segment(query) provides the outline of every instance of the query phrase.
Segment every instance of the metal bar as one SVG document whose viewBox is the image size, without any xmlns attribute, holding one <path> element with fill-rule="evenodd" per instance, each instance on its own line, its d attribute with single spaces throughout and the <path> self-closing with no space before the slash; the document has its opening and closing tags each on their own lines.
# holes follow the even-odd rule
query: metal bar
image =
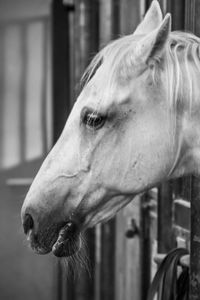
<svg viewBox="0 0 200 300">
<path fill-rule="evenodd" d="M 52 89 L 53 101 L 52 99 L 53 107 L 53 143 L 55 143 L 59 137 L 66 121 L 68 115 L 70 111 L 70 85 L 69 58 L 70 60 L 69 51 L 69 31 L 68 12 L 64 8 L 62 0 L 54 0 L 52 3 L 52 69 L 53 67 L 52 77 L 53 91 Z M 62 265 L 60 260 L 57 265 L 57 293 L 56 300 L 75 299 L 74 290 L 74 283 L 73 279 L 66 276 L 67 279 L 64 282 L 63 277 L 65 272 Z"/>
<path fill-rule="evenodd" d="M 172 15 L 172 21 L 173 19 L 172 25 L 172 29 L 175 30 L 183 30 L 184 28 L 184 20 L 183 15 L 184 17 L 185 8 L 184 1 L 182 0 L 177 0 L 175 1 L 171 0 L 170 7 L 169 6 L 169 11 L 171 11 Z"/>
<path fill-rule="evenodd" d="M 188 30 L 192 31 L 193 33 L 195 30 L 195 4 L 196 0 L 185 0 L 185 29 Z"/>
<path fill-rule="evenodd" d="M 195 178 L 193 178 L 192 187 L 192 192 L 191 213 L 191 236 L 190 241 L 191 245 L 190 254 L 191 259 L 190 260 L 190 294 L 189 299 L 191 300 L 195 300 L 199 299 L 200 291 L 200 183 L 199 179 Z"/>
<path fill-rule="evenodd" d="M 111 23 L 112 27 L 112 38 L 117 38 L 119 37 L 120 29 L 120 0 L 112 0 L 112 25 Z"/>
<path fill-rule="evenodd" d="M 115 241 L 115 219 L 114 219 L 102 226 L 101 241 L 101 270 L 102 268 L 101 275 L 101 288 L 100 299 L 109 300 L 114 300 L 115 298 L 115 269 L 114 265 L 115 261 L 114 249 Z"/>
<path fill-rule="evenodd" d="M 63 128 L 70 110 L 72 102 L 73 102 L 71 98 L 73 94 L 70 88 L 72 87 L 71 82 L 73 75 L 77 84 L 78 83 L 85 68 L 98 48 L 98 0 L 92 1 L 87 0 L 79 1 L 75 1 L 74 20 L 76 25 L 73 32 L 75 45 L 73 54 L 71 50 L 72 46 L 70 43 L 72 40 L 71 34 L 72 34 L 70 26 L 72 26 L 70 15 L 74 11 L 68 8 L 70 7 L 65 7 L 62 0 L 54 0 L 52 8 L 53 10 L 53 99 L 54 125 L 54 143 L 57 140 Z M 93 269 L 91 269 L 92 275 L 90 279 L 88 274 L 80 268 L 78 280 L 74 281 L 68 279 L 67 283 L 63 282 L 63 276 L 59 275 L 62 283 L 59 283 L 58 288 L 62 289 L 62 292 L 58 291 L 59 300 L 63 299 L 90 300 L 94 299 L 94 294 Z M 89 257 L 93 266 L 94 258 L 94 229 L 87 231 Z M 70 60 L 74 60 L 75 72 L 72 73 Z M 61 275 L 65 274 L 63 268 L 60 268 Z M 67 284 L 67 289 L 63 288 Z"/>
<path fill-rule="evenodd" d="M 170 182 L 168 183 L 163 183 L 159 189 L 158 198 L 158 252 L 161 253 L 166 253 L 171 250 L 174 245 L 173 224 L 173 208 L 172 187 L 172 183 Z"/>
<path fill-rule="evenodd" d="M 53 83 L 53 137 L 54 143 L 58 139 L 66 121 L 68 115 L 70 111 L 70 98 L 69 84 L 70 80 L 69 67 L 69 30 L 68 17 L 61 0 L 54 0 L 52 6 L 52 37 L 53 71 L 52 77 Z"/>
<path fill-rule="evenodd" d="M 199 299 L 200 291 L 200 180 L 194 176 L 192 179 L 191 210 L 190 223 L 191 228 L 190 245 L 190 283 L 189 300 L 195 300 Z M 186 12 L 185 25 L 187 30 L 191 30 L 195 34 L 199 36 L 200 34 L 200 24 L 199 20 L 200 8 L 200 0 L 192 0 L 190 1 L 186 0 Z"/>
<path fill-rule="evenodd" d="M 148 290 L 150 285 L 151 277 L 151 237 L 150 233 L 151 229 L 150 223 L 151 225 L 150 214 L 150 198 L 147 193 L 142 196 L 141 201 L 141 222 L 140 226 L 141 230 L 140 238 L 141 254 L 141 299 L 143 300 L 147 299 Z"/>
<path fill-rule="evenodd" d="M 86 68 L 96 52 L 98 51 L 99 41 L 99 17 L 98 13 L 99 11 L 99 7 L 98 0 L 91 1 L 87 0 L 80 1 L 76 0 L 75 3 L 75 24 L 78 24 L 75 28 L 75 46 L 76 44 L 75 51 L 75 81 L 78 86 L 82 76 L 85 69 Z"/>
<path fill-rule="evenodd" d="M 91 0 L 75 0 L 74 22 L 76 25 L 74 29 L 74 51 L 72 59 L 74 59 L 74 63 L 75 69 L 70 75 L 74 76 L 74 80 L 78 87 L 79 83 L 85 69 L 98 49 L 99 41 L 99 1 L 97 0 L 89 1 Z M 75 296 L 76 300 L 90 300 L 94 299 L 94 271 L 95 251 L 95 247 L 94 243 L 95 239 L 95 229 L 89 229 L 86 233 L 88 244 L 88 252 L 89 260 L 91 263 L 91 279 L 88 275 L 84 270 L 80 271 L 80 278 L 76 285 L 75 292 Z M 72 91 L 70 95 L 73 95 Z"/>
<path fill-rule="evenodd" d="M 174 221 L 175 225 L 185 229 L 190 230 L 190 211 L 191 203 L 187 200 L 178 198 L 180 199 L 174 199 Z M 190 186 L 187 186 L 189 191 L 191 189 Z M 189 199 L 191 198 L 186 198 Z"/>
<path fill-rule="evenodd" d="M 115 267 L 116 269 L 115 257 L 116 253 L 115 248 L 116 238 L 115 234 L 117 224 L 116 223 L 116 219 L 114 219 L 100 226 L 100 247 L 99 270 L 100 271 L 99 278 L 99 295 L 97 295 L 97 299 L 113 300 L 116 299 L 115 292 Z M 113 0 L 101 0 L 100 3 L 99 29 L 99 37 L 100 43 L 104 45 L 109 42 L 112 38 L 112 34 L 116 31 L 119 35 L 119 27 L 116 28 L 115 23 L 117 16 L 119 16 L 118 7 L 116 7 Z M 113 14 L 113 10 L 115 10 L 116 14 Z"/>
</svg>

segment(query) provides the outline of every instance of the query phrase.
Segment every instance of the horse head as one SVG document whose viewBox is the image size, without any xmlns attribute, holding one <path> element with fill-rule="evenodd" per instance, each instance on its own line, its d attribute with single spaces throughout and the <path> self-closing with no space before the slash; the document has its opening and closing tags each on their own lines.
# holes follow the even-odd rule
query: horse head
<svg viewBox="0 0 200 300">
<path fill-rule="evenodd" d="M 111 42 L 96 55 L 86 71 L 84 77 L 84 86 L 73 108 L 59 139 L 43 163 L 30 188 L 22 208 L 22 220 L 24 228 L 33 249 L 40 253 L 47 253 L 51 251 L 57 256 L 69 256 L 76 252 L 81 246 L 80 234 L 87 228 L 107 220 L 113 216 L 137 194 L 146 190 L 169 178 L 178 176 L 185 172 L 185 160 L 180 159 L 187 150 L 182 137 L 180 142 L 182 124 L 177 117 L 178 100 L 171 100 L 180 95 L 180 89 L 176 91 L 179 78 L 172 74 L 177 66 L 174 56 L 176 54 L 180 72 L 183 71 L 181 56 L 182 46 L 176 48 L 176 35 L 171 32 L 171 18 L 168 13 L 163 20 L 158 2 L 154 0 L 143 21 L 136 29 L 134 33 Z M 187 80 L 182 77 L 182 81 Z"/>
</svg>

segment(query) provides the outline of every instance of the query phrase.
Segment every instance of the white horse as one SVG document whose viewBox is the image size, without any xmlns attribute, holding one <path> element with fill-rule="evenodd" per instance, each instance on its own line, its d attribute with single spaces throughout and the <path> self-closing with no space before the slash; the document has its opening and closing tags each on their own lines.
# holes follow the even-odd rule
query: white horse
<svg viewBox="0 0 200 300">
<path fill-rule="evenodd" d="M 171 17 L 169 13 L 163 18 L 158 2 L 154 0 L 145 17 L 133 34 L 123 37 L 112 42 L 98 53 L 86 71 L 84 78 L 85 85 L 74 106 L 58 141 L 43 163 L 28 193 L 22 208 L 22 217 L 24 229 L 32 247 L 38 253 L 47 253 L 51 251 L 57 256 L 69 256 L 74 254 L 81 246 L 80 234 L 87 228 L 109 219 L 119 210 L 132 200 L 135 195 L 148 189 L 169 178 L 176 178 L 185 174 L 199 172 L 200 154 L 200 39 L 191 34 L 179 32 L 171 32 Z"/>
</svg>

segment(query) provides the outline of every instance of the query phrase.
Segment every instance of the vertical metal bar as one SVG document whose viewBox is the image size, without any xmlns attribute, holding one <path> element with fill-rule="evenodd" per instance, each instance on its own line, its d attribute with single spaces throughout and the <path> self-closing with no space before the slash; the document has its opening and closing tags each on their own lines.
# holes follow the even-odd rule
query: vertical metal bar
<svg viewBox="0 0 200 300">
<path fill-rule="evenodd" d="M 52 93 L 53 97 L 52 101 L 53 105 L 53 143 L 55 143 L 60 135 L 66 121 L 68 115 L 70 111 L 70 66 L 69 59 L 70 61 L 69 46 L 69 24 L 68 19 L 67 12 L 64 8 L 62 0 L 54 0 L 52 3 L 52 66 L 53 70 L 52 75 L 52 83 L 53 89 Z M 64 271 L 62 267 L 61 262 L 58 262 L 57 269 L 57 300 L 74 299 L 74 282 L 66 279 L 67 283 L 67 292 L 63 295 L 64 287 L 64 283 L 63 279 Z"/>
<path fill-rule="evenodd" d="M 191 0 L 191 8 L 192 6 L 191 10 L 194 16 L 194 23 L 193 21 L 194 27 L 194 33 L 198 35 L 199 37 L 200 35 L 200 23 L 199 19 L 200 9 L 200 0 Z"/>
<path fill-rule="evenodd" d="M 141 279 L 142 277 L 141 284 L 141 300 L 146 300 L 151 279 L 151 242 L 150 229 L 151 231 L 150 223 L 151 225 L 150 217 L 149 202 L 149 198 L 147 193 L 146 193 L 142 196 L 141 201 L 141 222 L 140 226 L 141 230 L 140 229 L 141 249 Z"/>
<path fill-rule="evenodd" d="M 159 189 L 158 198 L 158 252 L 161 253 L 166 253 L 171 250 L 174 245 L 173 227 L 173 207 L 172 188 L 172 184 L 170 183 L 163 183 Z"/>
<path fill-rule="evenodd" d="M 70 36 L 70 21 L 69 14 L 71 11 L 72 7 L 68 8 L 68 2 L 65 1 L 66 7 L 63 5 L 63 1 L 59 0 L 54 0 L 52 8 L 53 18 L 53 102 L 54 124 L 54 142 L 57 140 L 66 120 L 70 110 L 72 101 L 71 96 L 73 94 L 70 90 L 71 86 L 71 76 L 75 77 L 77 83 L 78 83 L 83 72 L 98 47 L 98 1 L 91 1 L 85 0 L 79 1 L 75 1 L 75 27 L 74 31 L 75 37 L 75 57 L 69 57 L 72 54 L 70 41 L 72 41 L 72 36 Z M 58 294 L 59 300 L 69 299 L 70 300 L 77 299 L 75 300 L 85 299 L 89 300 L 94 298 L 94 290 L 93 281 L 91 280 L 86 272 L 80 269 L 77 280 L 68 279 L 67 284 L 67 294 L 65 291 L 63 277 L 64 272 L 63 268 L 59 264 L 58 269 Z M 94 257 L 94 230 L 87 231 L 87 235 L 89 242 L 89 255 L 93 265 Z M 70 60 L 74 60 L 75 70 L 75 74 L 72 74 Z M 93 268 L 91 271 L 93 279 Z"/>
<path fill-rule="evenodd" d="M 85 69 L 98 49 L 99 43 L 99 1 L 97 0 L 92 1 L 88 0 L 75 0 L 75 17 L 74 15 L 75 25 L 74 33 L 75 41 L 75 50 L 74 48 L 75 55 L 74 59 L 75 69 L 74 75 L 75 79 L 75 83 L 79 86 L 80 79 Z M 91 229 L 86 232 L 88 244 L 89 259 L 91 263 L 91 279 L 88 275 L 84 270 L 80 270 L 80 276 L 78 281 L 77 281 L 75 293 L 76 300 L 94 300 L 94 277 L 95 255 L 95 230 Z"/>
<path fill-rule="evenodd" d="M 100 292 L 101 284 L 101 226 L 99 223 L 96 227 L 95 238 L 95 280 L 94 278 L 95 282 L 94 293 L 95 295 L 94 300 L 101 300 Z"/>
<path fill-rule="evenodd" d="M 100 235 L 100 244 L 99 270 L 99 284 L 98 282 L 99 295 L 97 295 L 97 299 L 114 300 L 115 298 L 115 227 L 116 229 L 115 219 L 114 219 L 104 224 L 99 227 Z M 104 45 L 108 43 L 112 38 L 114 34 L 114 36 L 119 34 L 119 11 L 117 6 L 119 1 L 113 0 L 100 0 L 100 14 L 99 19 L 100 37 L 100 42 Z"/>
<path fill-rule="evenodd" d="M 183 17 L 185 13 L 185 6 L 184 4 L 185 0 L 177 0 L 175 1 L 171 0 L 170 10 L 172 13 L 172 21 L 173 19 L 172 25 L 172 29 L 175 30 L 183 30 L 184 28 L 184 17 Z"/>
<path fill-rule="evenodd" d="M 74 35 L 75 31 L 74 20 L 74 10 L 72 10 L 69 14 L 69 42 L 70 60 L 70 106 L 72 107 L 75 101 L 76 101 L 75 94 L 75 58 L 74 54 L 75 50 L 75 40 Z"/>
<path fill-rule="evenodd" d="M 185 0 L 185 29 L 187 30 L 191 30 L 189 31 L 195 32 L 195 4 L 196 0 Z"/>
<path fill-rule="evenodd" d="M 174 182 L 169 182 L 161 185 L 159 189 L 158 210 L 158 251 L 162 253 L 168 252 L 171 248 L 175 246 L 175 241 L 173 231 L 173 199 L 172 195 L 174 187 Z M 185 9 L 184 2 L 185 1 L 179 0 L 176 1 L 170 0 L 167 1 L 161 0 L 161 5 L 164 10 L 164 13 L 168 12 L 172 12 L 173 29 L 177 30 L 184 29 L 184 17 L 183 19 Z"/>
<path fill-rule="evenodd" d="M 99 9 L 98 0 L 91 1 L 89 0 L 75 0 L 75 46 L 76 44 L 75 51 L 75 80 L 76 84 L 79 84 L 82 75 L 85 69 L 98 49 L 99 45 Z"/>
<path fill-rule="evenodd" d="M 112 0 L 112 25 L 111 23 L 112 29 L 112 38 L 118 38 L 120 33 L 120 0 Z"/>
<path fill-rule="evenodd" d="M 75 31 L 75 44 L 76 48 L 75 55 L 75 79 L 76 83 L 78 83 L 86 67 L 98 49 L 99 43 L 99 3 L 97 0 L 93 1 L 87 0 L 80 0 L 82 1 L 75 0 L 75 24 L 77 24 Z M 83 276 L 78 285 L 78 290 L 76 293 L 77 300 L 82 299 L 86 300 L 90 300 L 94 299 L 94 278 L 95 256 L 95 230 L 91 229 L 87 231 L 88 248 L 89 252 L 89 258 L 91 262 L 91 279 L 82 271 Z"/>
<path fill-rule="evenodd" d="M 101 235 L 102 233 L 101 246 L 102 250 L 101 255 L 101 269 L 102 267 L 101 276 L 101 288 L 100 299 L 109 300 L 114 300 L 115 298 L 115 267 L 115 257 L 114 253 L 115 239 L 115 219 L 114 219 L 109 222 L 103 225 Z"/>
<path fill-rule="evenodd" d="M 69 86 L 70 80 L 70 76 L 69 69 L 70 71 L 69 54 L 69 26 L 67 12 L 64 8 L 62 0 L 54 0 L 52 4 L 52 38 L 53 72 L 52 76 L 53 84 L 53 137 L 54 143 L 58 139 L 66 121 L 68 115 L 70 111 L 70 91 Z"/>
<path fill-rule="evenodd" d="M 192 191 L 191 212 L 191 236 L 190 240 L 191 244 L 190 257 L 190 294 L 189 299 L 192 300 L 197 300 L 199 299 L 200 291 L 200 183 L 199 179 L 195 178 L 193 178 L 192 187 Z"/>
<path fill-rule="evenodd" d="M 192 184 L 192 189 L 191 212 L 191 235 L 190 242 L 191 246 L 190 253 L 190 289 L 189 300 L 195 300 L 199 299 L 200 291 L 200 181 L 197 177 L 193 177 Z M 188 17 L 188 22 L 191 28 L 195 34 L 200 35 L 200 24 L 199 20 L 200 10 L 200 0 L 192 0 L 190 3 L 190 14 Z"/>
</svg>

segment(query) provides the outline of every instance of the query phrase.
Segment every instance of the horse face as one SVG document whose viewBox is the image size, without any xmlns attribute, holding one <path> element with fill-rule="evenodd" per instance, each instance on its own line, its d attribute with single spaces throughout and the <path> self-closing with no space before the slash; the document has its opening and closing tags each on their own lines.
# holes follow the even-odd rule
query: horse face
<svg viewBox="0 0 200 300">
<path fill-rule="evenodd" d="M 52 250 L 56 256 L 70 256 L 80 247 L 79 233 L 86 228 L 108 219 L 131 200 L 134 195 L 143 191 L 164 179 L 170 171 L 174 155 L 171 133 L 171 124 L 168 112 L 167 101 L 164 72 L 160 72 L 160 78 L 155 82 L 152 69 L 155 65 L 155 58 L 161 60 L 170 29 L 170 19 L 168 15 L 158 28 L 146 35 L 138 36 L 136 31 L 135 38 L 130 37 L 124 38 L 124 44 L 122 48 L 123 39 L 114 43 L 102 53 L 103 62 L 94 75 L 86 85 L 76 102 L 61 136 L 41 167 L 28 193 L 22 209 L 22 216 L 25 232 L 27 233 L 32 246 L 38 253 L 46 253 Z M 152 10 L 159 15 L 157 0 L 154 2 Z M 117 65 L 113 68 L 117 55 L 122 55 Z M 139 33 L 146 28 L 142 22 L 138 29 Z M 126 58 L 131 56 L 131 60 L 127 63 Z M 123 56 L 121 51 L 125 51 Z M 146 18 L 144 22 L 148 23 Z"/>
</svg>

